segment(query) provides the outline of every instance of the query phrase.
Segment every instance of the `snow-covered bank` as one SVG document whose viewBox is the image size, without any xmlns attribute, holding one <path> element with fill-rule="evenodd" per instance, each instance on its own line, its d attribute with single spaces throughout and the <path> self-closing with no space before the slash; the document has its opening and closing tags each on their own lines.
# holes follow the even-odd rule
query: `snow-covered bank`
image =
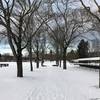
<svg viewBox="0 0 100 100">
<path fill-rule="evenodd" d="M 44 67 L 39 69 L 34 68 L 34 72 L 30 72 L 29 65 L 28 61 L 24 63 L 24 77 L 22 78 L 17 78 L 16 75 L 16 64 L 13 62 L 9 62 L 9 67 L 4 68 L 0 68 L 0 100 L 99 100 L 100 98 L 100 89 L 96 88 L 98 87 L 98 72 L 88 70 L 80 68 L 77 67 L 79 66 L 74 66 L 69 63 L 66 65 L 68 65 L 68 69 L 66 70 L 62 70 L 62 68 L 57 67 L 53 67 L 54 62 L 47 62 L 44 64 L 48 67 Z M 35 66 L 35 63 L 33 63 L 33 66 Z"/>
</svg>

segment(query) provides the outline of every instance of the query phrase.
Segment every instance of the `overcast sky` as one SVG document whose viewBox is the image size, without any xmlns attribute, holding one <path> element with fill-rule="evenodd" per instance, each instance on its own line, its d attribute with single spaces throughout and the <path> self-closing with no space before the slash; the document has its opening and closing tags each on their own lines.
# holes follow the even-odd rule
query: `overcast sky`
<svg viewBox="0 0 100 100">
<path fill-rule="evenodd" d="M 6 44 L 0 43 L 0 53 L 2 54 L 6 53 L 10 53 L 11 55 L 12 52 L 10 48 L 9 44 Z M 94 0 L 83 0 L 86 5 L 91 7 L 92 12 L 93 11 L 97 10 L 97 8 L 95 4 L 94 3 L 93 4 Z M 81 3 L 78 3 L 73 6 L 75 7 L 81 7 Z M 100 4 L 100 0 L 95 0 L 99 3 L 97 4 Z M 2 30 L 2 27 L 0 25 L 0 30 Z M 55 6 L 53 6 L 54 8 L 55 10 Z M 61 5 L 61 7 L 62 7 L 62 6 Z"/>
</svg>

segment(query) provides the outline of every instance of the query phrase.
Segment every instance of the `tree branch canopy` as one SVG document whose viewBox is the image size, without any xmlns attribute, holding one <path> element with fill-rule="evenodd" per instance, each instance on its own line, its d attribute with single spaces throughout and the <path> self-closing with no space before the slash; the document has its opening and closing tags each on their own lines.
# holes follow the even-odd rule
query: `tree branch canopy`
<svg viewBox="0 0 100 100">
<path fill-rule="evenodd" d="M 96 15 L 94 11 L 93 13 L 90 9 L 92 8 L 88 7 L 87 8 L 87 4 L 86 6 L 83 0 L 80 0 L 80 1 L 82 5 L 86 10 L 89 14 L 90 12 L 90 16 L 91 15 L 95 18 L 100 22 L 100 19 L 98 15 L 97 14 Z M 94 2 L 97 6 L 98 7 L 98 11 L 97 11 L 98 13 L 100 11 L 100 7 L 96 0 L 94 0 Z M 100 13 L 99 13 L 99 14 L 100 14 Z"/>
</svg>

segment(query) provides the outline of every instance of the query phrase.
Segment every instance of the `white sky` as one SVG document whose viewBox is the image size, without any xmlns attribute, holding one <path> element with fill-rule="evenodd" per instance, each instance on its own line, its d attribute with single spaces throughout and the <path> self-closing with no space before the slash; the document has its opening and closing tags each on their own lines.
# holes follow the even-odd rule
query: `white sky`
<svg viewBox="0 0 100 100">
<path fill-rule="evenodd" d="M 0 53 L 2 54 L 6 53 L 10 53 L 11 55 L 12 52 L 8 44 L 6 44 L 6 45 L 1 43 L 0 46 Z M 94 0 L 83 0 L 86 5 L 91 7 L 92 12 L 93 11 L 98 9 L 97 8 L 95 4 L 94 5 Z M 79 3 L 75 4 L 74 6 L 79 7 L 81 7 L 81 3 L 77 4 Z M 95 0 L 99 3 L 97 4 L 100 4 L 100 0 Z M 0 25 L 0 30 L 2 30 L 2 27 Z"/>
</svg>

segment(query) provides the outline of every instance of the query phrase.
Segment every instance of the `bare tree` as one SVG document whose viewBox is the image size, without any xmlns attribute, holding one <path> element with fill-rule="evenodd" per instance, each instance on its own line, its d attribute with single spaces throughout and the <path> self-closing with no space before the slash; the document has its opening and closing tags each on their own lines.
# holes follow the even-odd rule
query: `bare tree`
<svg viewBox="0 0 100 100">
<path fill-rule="evenodd" d="M 29 41 L 27 47 L 26 47 L 29 55 L 30 65 L 30 71 L 33 71 L 33 68 L 32 59 L 33 61 L 32 57 L 33 59 L 32 54 L 32 42 L 33 36 L 32 36 L 34 32 L 34 28 L 35 26 L 34 22 L 33 13 L 29 20 L 28 19 L 27 17 L 26 20 L 26 24 L 28 20 L 29 22 L 29 24 L 26 30 L 27 37 L 25 39 L 26 42 L 28 37 L 29 39 Z M 34 35 L 35 35 L 35 34 L 34 33 Z"/>
<path fill-rule="evenodd" d="M 54 4 L 56 8 L 56 11 L 55 11 L 52 9 L 52 13 L 50 13 L 50 17 L 52 14 L 51 21 L 52 19 L 51 23 L 47 23 L 47 22 L 45 23 L 51 31 L 52 34 L 51 34 L 54 40 L 60 45 L 63 50 L 63 69 L 64 69 L 68 68 L 66 66 L 66 52 L 68 48 L 70 45 L 71 44 L 73 43 L 76 38 L 80 36 L 80 32 L 82 29 L 83 22 L 83 18 L 82 17 L 80 12 L 79 14 L 79 10 L 71 8 L 70 5 L 70 4 L 74 3 L 72 1 L 68 0 L 59 0 L 61 1 L 56 1 Z M 57 27 L 57 32 L 54 31 L 55 27 Z M 56 23 L 54 25 L 50 24 L 52 23 Z M 40 15 L 41 19 L 44 19 L 41 17 Z M 52 5 L 50 6 L 52 7 Z M 61 6 L 62 4 L 62 8 Z"/>
<path fill-rule="evenodd" d="M 25 47 L 26 49 L 26 47 L 28 43 L 28 40 L 26 44 L 23 40 L 23 39 L 26 35 L 25 36 L 26 29 L 28 25 L 29 21 L 27 23 L 23 23 L 25 22 L 25 18 L 28 16 L 31 16 L 33 12 L 37 10 L 41 2 L 42 1 L 32 0 L 0 0 L 0 24 L 4 26 L 5 27 L 8 40 L 10 46 L 14 56 L 16 58 L 17 66 L 17 77 L 23 77 L 22 59 L 22 51 Z"/>
<path fill-rule="evenodd" d="M 33 49 L 36 55 L 36 60 L 35 58 L 36 62 L 36 67 L 39 68 L 40 55 L 40 32 L 39 32 L 34 36 L 33 41 L 34 45 L 33 43 Z"/>
<path fill-rule="evenodd" d="M 42 29 L 44 26 L 43 27 L 44 21 L 42 21 L 38 20 L 38 16 L 36 12 L 35 12 L 31 14 L 33 15 L 29 17 L 29 21 L 28 19 L 26 19 L 26 24 L 28 20 L 29 22 L 29 26 L 28 26 L 26 30 L 28 30 L 26 32 L 27 36 L 26 34 L 27 37 L 25 39 L 26 41 L 28 37 L 29 39 L 29 43 L 28 41 L 27 49 L 29 53 L 30 64 L 31 68 L 30 66 L 31 70 L 32 71 L 33 71 L 32 60 L 32 51 L 34 43 L 34 39 L 35 40 L 38 40 L 33 38 L 37 38 L 36 35 L 37 37 L 36 33 L 37 34 L 40 32 L 41 34 L 42 31 L 46 31 Z M 36 45 L 36 41 L 35 42 L 35 47 Z M 40 43 L 43 45 L 43 42 Z M 45 22 L 47 20 L 46 18 Z M 43 49 L 45 47 L 44 45 Z M 41 33 L 40 31 L 41 30 Z"/>
<path fill-rule="evenodd" d="M 32 55 L 33 43 L 32 45 L 34 37 L 42 26 L 44 22 L 41 22 L 39 23 L 36 18 L 36 15 L 33 13 L 29 20 L 26 19 L 26 24 L 28 20 L 29 21 L 29 25 L 26 30 L 26 35 L 27 37 L 25 39 L 26 42 L 28 37 L 28 39 L 29 39 L 27 47 L 27 50 L 29 54 L 30 66 L 30 70 L 33 71 L 32 59 Z"/>
<path fill-rule="evenodd" d="M 48 34 L 50 38 L 50 40 L 49 40 L 51 45 L 53 46 L 55 53 L 56 66 L 59 66 L 60 56 L 60 43 L 61 43 L 60 39 L 61 41 L 60 37 L 59 33 L 60 34 L 57 26 L 56 28 L 52 30 L 54 32 L 49 32 L 48 30 Z"/>
<path fill-rule="evenodd" d="M 41 66 L 44 66 L 44 61 L 46 49 L 47 48 L 46 45 L 47 41 L 47 37 L 46 34 L 47 36 L 45 29 L 42 30 L 44 30 L 42 34 L 41 32 L 41 35 L 40 45 L 41 53 Z"/>
</svg>

